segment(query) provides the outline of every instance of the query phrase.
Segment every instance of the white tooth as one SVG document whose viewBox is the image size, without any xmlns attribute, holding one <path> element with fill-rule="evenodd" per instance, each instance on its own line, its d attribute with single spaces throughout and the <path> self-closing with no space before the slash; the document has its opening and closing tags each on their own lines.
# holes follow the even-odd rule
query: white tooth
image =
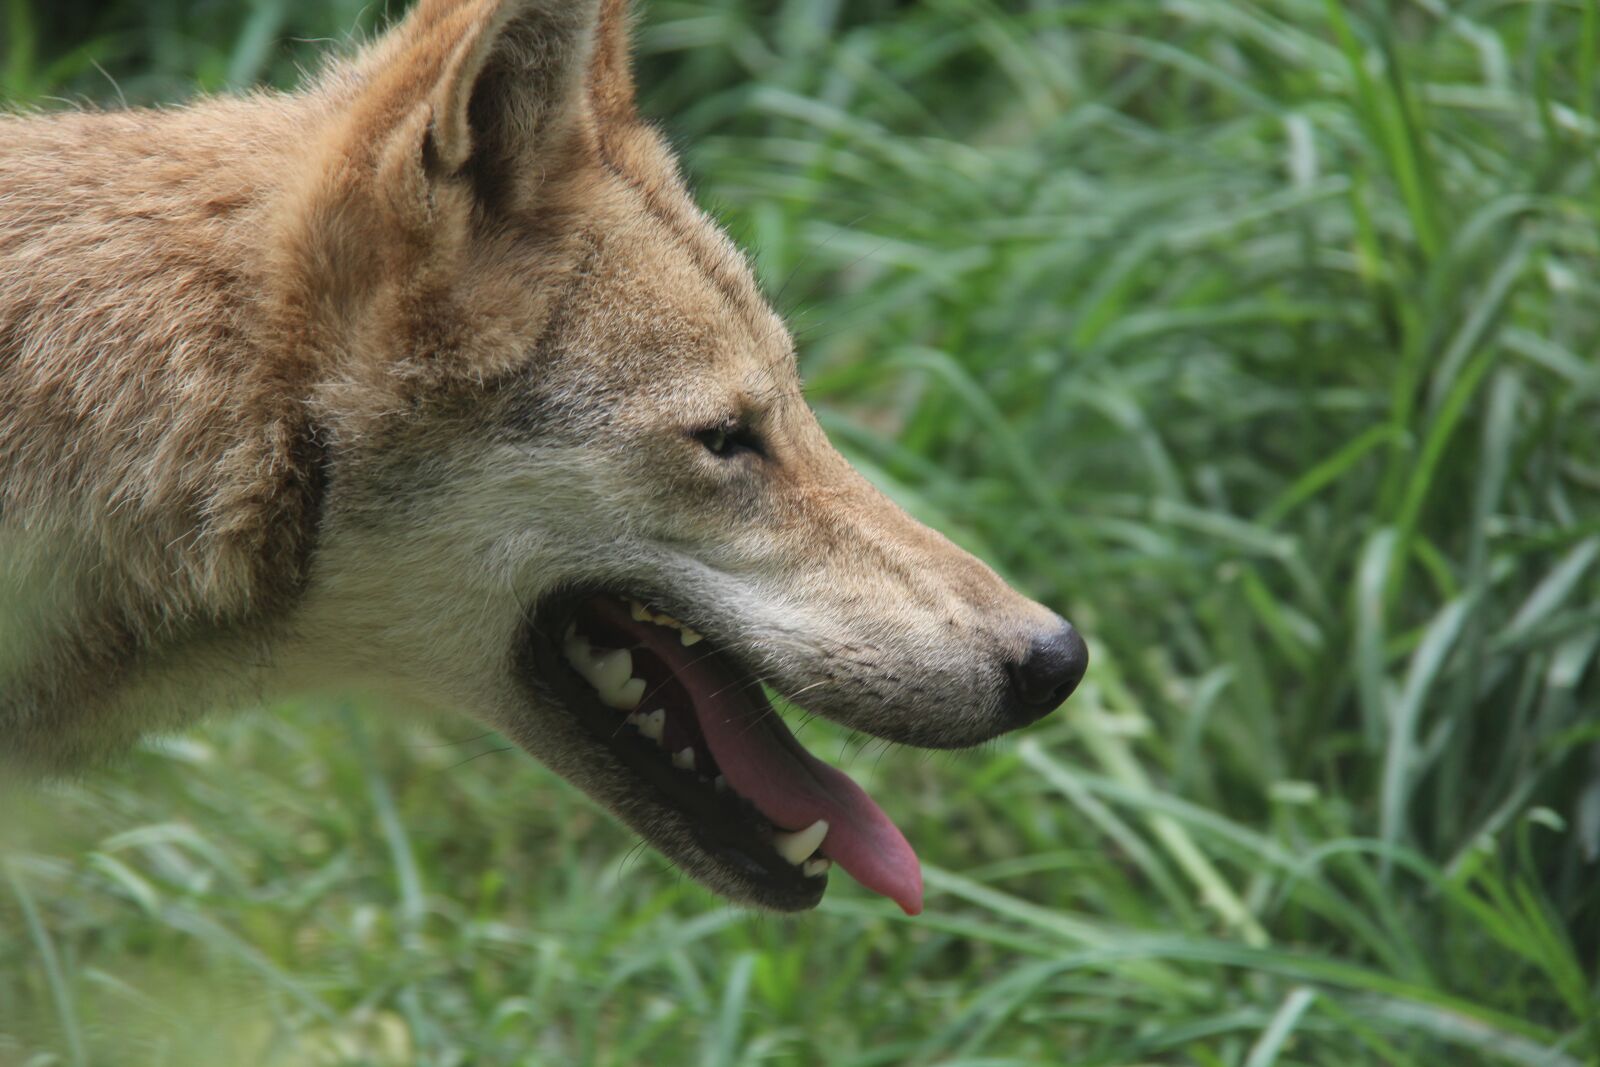
<svg viewBox="0 0 1600 1067">
<path fill-rule="evenodd" d="M 601 693 L 602 701 L 612 707 L 622 710 L 631 710 L 637 707 L 645 694 L 646 680 L 638 678 L 630 678 L 622 685 L 609 693 Z"/>
<path fill-rule="evenodd" d="M 683 628 L 683 624 L 678 620 L 671 616 L 666 614 L 659 614 L 654 617 L 653 621 L 657 624 L 666 627 L 678 629 Z"/>
<path fill-rule="evenodd" d="M 651 620 L 651 615 L 646 607 L 636 600 L 630 600 L 631 613 L 633 620 L 642 622 Z"/>
<path fill-rule="evenodd" d="M 693 748 L 687 746 L 672 756 L 672 762 L 674 767 L 681 770 L 693 770 L 695 766 L 695 754 Z"/>
<path fill-rule="evenodd" d="M 571 666 L 588 680 L 592 656 L 589 645 L 580 638 L 565 642 L 563 650 L 565 657 Z"/>
<path fill-rule="evenodd" d="M 818 820 L 800 831 L 775 833 L 773 837 L 773 845 L 782 857 L 793 865 L 799 866 L 822 844 L 828 829 L 828 823 L 824 820 Z"/>
<path fill-rule="evenodd" d="M 698 643 L 704 639 L 702 634 L 687 626 L 681 627 L 680 638 L 683 646 L 688 647 Z"/>
<path fill-rule="evenodd" d="M 568 623 L 568 625 L 564 633 L 564 641 L 572 641 L 576 635 L 576 626 L 575 622 Z"/>
<path fill-rule="evenodd" d="M 626 649 L 615 649 L 596 654 L 591 661 L 590 670 L 585 674 L 591 684 L 604 698 L 620 689 L 630 679 L 632 660 L 631 652 Z"/>
<path fill-rule="evenodd" d="M 713 780 L 712 784 L 716 792 L 721 793 L 728 791 L 728 784 L 725 776 L 719 774 Z"/>
<path fill-rule="evenodd" d="M 831 860 L 825 857 L 820 857 L 815 859 L 807 860 L 802 867 L 802 872 L 805 877 L 811 878 L 818 877 L 826 873 L 832 866 Z"/>
<path fill-rule="evenodd" d="M 660 743 L 664 734 L 665 710 L 660 708 L 636 717 L 639 719 L 638 729 L 643 736 Z"/>
</svg>

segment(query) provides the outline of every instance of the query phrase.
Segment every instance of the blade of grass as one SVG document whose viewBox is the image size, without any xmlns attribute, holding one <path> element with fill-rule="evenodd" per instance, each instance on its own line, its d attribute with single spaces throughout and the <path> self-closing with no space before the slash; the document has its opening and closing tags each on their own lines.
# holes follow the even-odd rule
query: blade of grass
<svg viewBox="0 0 1600 1067">
<path fill-rule="evenodd" d="M 70 987 L 63 971 L 54 943 L 14 862 L 6 861 L 4 865 L 8 881 L 17 900 L 47 982 L 67 1051 L 68 1062 L 74 1067 L 87 1067 L 89 1062 L 81 1027 Z"/>
</svg>

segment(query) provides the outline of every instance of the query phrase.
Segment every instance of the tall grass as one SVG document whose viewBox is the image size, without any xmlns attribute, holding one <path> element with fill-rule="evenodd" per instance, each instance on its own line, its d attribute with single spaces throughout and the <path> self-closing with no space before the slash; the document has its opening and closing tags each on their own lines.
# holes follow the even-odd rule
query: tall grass
<svg viewBox="0 0 1600 1067">
<path fill-rule="evenodd" d="M 872 784 L 928 862 L 929 911 L 912 921 L 837 878 L 819 914 L 788 921 L 733 912 L 686 883 L 532 762 L 463 726 L 393 722 L 382 708 L 283 707 L 141 752 L 128 767 L 33 799 L 0 827 L 0 1063 L 840 1064 L 1562 1065 L 1600 1062 L 1600 724 L 1594 659 L 1600 647 L 1600 404 L 1596 76 L 1600 15 L 1593 0 L 1393 4 L 1277 0 L 858 3 L 653 0 L 644 10 L 641 49 L 648 108 L 682 146 L 704 199 L 732 225 L 799 334 L 810 393 L 837 442 L 892 495 L 1076 620 L 1096 656 L 1081 694 L 1021 740 L 952 759 L 855 746 L 819 722 L 806 739 Z M 334 36 L 380 12 L 347 4 L 33 6 L 8 0 L 3 85 L 12 99 L 150 99 L 292 76 Z"/>
</svg>

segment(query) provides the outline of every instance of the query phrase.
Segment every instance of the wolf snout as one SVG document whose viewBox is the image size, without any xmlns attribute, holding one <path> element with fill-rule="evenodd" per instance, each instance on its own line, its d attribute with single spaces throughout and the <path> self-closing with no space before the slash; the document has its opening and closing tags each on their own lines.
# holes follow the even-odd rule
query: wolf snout
<svg viewBox="0 0 1600 1067">
<path fill-rule="evenodd" d="M 1056 615 L 1056 626 L 1036 634 L 1020 659 L 1008 665 L 1011 713 L 1019 726 L 1032 723 L 1055 709 L 1076 689 L 1087 668 L 1089 655 L 1086 643 L 1070 623 Z"/>
</svg>

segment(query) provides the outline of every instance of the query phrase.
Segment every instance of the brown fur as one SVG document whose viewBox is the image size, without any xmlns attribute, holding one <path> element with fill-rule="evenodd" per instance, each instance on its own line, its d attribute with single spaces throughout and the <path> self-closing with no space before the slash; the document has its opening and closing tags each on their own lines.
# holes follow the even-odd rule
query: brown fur
<svg viewBox="0 0 1600 1067">
<path fill-rule="evenodd" d="M 505 731 L 646 833 L 700 877 L 735 896 L 752 891 L 696 853 L 681 826 L 635 797 L 608 759 L 512 679 L 512 634 L 545 591 L 583 581 L 666 588 L 783 691 L 804 690 L 833 717 L 882 735 L 928 744 L 967 744 L 998 732 L 1004 666 L 1052 616 L 881 497 L 832 451 L 800 396 L 789 335 L 761 298 L 738 252 L 691 202 L 665 144 L 635 113 L 622 0 L 423 0 L 399 26 L 298 93 L 211 100 L 177 110 L 0 116 L 0 457 L 0 760 L 34 769 L 67 770 L 207 709 L 312 688 L 364 687 L 471 714 Z M 763 462 L 709 462 L 693 431 L 738 420 L 769 443 Z"/>
<path fill-rule="evenodd" d="M 472 210 L 460 188 L 430 181 L 428 152 L 458 170 L 467 158 L 466 101 L 429 94 L 437 84 L 471 87 L 477 79 L 448 70 L 451 63 L 485 67 L 482 77 L 512 78 L 517 67 L 556 69 L 552 51 L 583 48 L 583 4 L 529 6 L 517 25 L 503 26 L 516 4 L 422 3 L 405 28 L 300 94 L 212 100 L 180 110 L 0 117 L 0 327 L 0 518 L 53 545 L 51 567 L 86 576 L 57 590 L 79 624 L 53 642 L 50 668 L 33 672 L 40 705 L 94 704 L 131 661 L 204 628 L 245 625 L 283 611 L 304 585 L 314 536 L 325 434 L 355 430 L 315 414 L 319 392 L 351 406 L 349 423 L 402 401 L 394 366 L 350 365 L 352 355 L 397 355 L 406 370 L 451 358 L 449 373 L 477 377 L 493 371 L 494 353 L 454 351 L 450 325 L 481 313 L 451 304 L 449 276 L 459 269 Z M 550 88 L 530 77 L 509 123 L 536 129 Z M 404 307 L 407 321 L 385 325 L 375 348 L 350 337 L 393 307 Z M 625 54 L 622 4 L 611 4 L 609 55 Z M 44 719 L 36 727 L 58 736 L 58 724 Z"/>
</svg>

